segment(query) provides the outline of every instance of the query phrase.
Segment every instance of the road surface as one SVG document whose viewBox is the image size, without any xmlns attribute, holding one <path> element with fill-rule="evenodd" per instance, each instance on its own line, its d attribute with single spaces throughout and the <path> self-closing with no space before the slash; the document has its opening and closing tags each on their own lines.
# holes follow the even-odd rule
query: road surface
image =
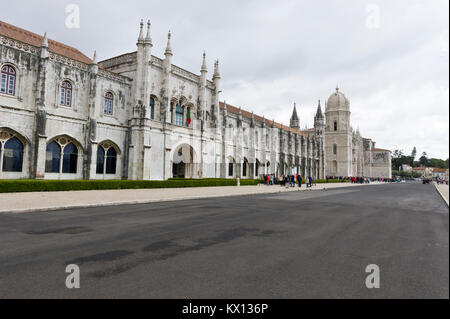
<svg viewBox="0 0 450 319">
<path fill-rule="evenodd" d="M 448 208 L 433 186 L 419 183 L 406 183 L 331 190 L 231 197 L 145 204 L 16 214 L 0 213 L 0 298 L 276 298 L 449 298 L 449 241 Z M 80 289 L 67 289 L 65 283 L 67 274 L 64 270 L 69 263 L 80 267 Z M 368 264 L 376 264 L 380 270 L 380 289 L 368 289 L 364 283 L 368 275 L 365 271 Z"/>
</svg>

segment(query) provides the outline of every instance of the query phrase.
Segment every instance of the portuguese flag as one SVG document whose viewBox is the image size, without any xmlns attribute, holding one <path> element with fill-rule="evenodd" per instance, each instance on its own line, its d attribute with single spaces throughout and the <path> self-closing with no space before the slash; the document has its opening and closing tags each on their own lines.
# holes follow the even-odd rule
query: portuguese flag
<svg viewBox="0 0 450 319">
<path fill-rule="evenodd" d="M 188 108 L 187 111 L 187 118 L 186 122 L 187 120 L 187 125 L 189 126 L 191 122 L 191 115 L 190 108 Z"/>
</svg>

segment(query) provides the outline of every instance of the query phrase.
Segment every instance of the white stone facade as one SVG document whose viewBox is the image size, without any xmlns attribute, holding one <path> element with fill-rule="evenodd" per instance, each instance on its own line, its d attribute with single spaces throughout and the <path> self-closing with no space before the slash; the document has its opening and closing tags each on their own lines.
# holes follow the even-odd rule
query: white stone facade
<svg viewBox="0 0 450 319">
<path fill-rule="evenodd" d="M 219 101 L 220 83 L 219 62 L 215 62 L 211 80 L 207 79 L 208 71 L 204 54 L 199 76 L 172 64 L 171 37 L 169 33 L 164 59 L 153 56 L 149 22 L 144 36 L 144 25 L 141 21 L 136 51 L 96 63 L 96 56 L 91 60 L 75 49 L 0 21 L 0 67 L 13 67 L 14 89 L 8 92 L 10 76 L 5 72 L 4 87 L 0 93 L 0 178 L 164 180 L 173 177 L 200 178 L 257 178 L 265 174 L 289 174 L 294 170 L 305 176 L 325 177 L 327 170 L 326 122 L 319 105 L 313 128 L 301 131 L 295 109 L 290 128 Z M 339 136 L 335 134 L 335 140 L 351 157 L 351 135 Z M 338 169 L 353 169 L 341 160 Z M 365 159 L 360 157 L 361 168 Z"/>
</svg>

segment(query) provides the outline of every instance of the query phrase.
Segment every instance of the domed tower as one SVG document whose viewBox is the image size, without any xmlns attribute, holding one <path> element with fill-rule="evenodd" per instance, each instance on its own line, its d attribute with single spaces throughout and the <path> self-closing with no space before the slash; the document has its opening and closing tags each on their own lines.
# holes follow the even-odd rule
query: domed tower
<svg viewBox="0 0 450 319">
<path fill-rule="evenodd" d="M 331 94 L 326 104 L 325 111 L 326 124 L 325 127 L 325 147 L 327 174 L 329 176 L 352 176 L 352 131 L 350 123 L 350 105 L 349 101 L 342 92 L 340 92 L 338 86 L 335 92 Z"/>
</svg>

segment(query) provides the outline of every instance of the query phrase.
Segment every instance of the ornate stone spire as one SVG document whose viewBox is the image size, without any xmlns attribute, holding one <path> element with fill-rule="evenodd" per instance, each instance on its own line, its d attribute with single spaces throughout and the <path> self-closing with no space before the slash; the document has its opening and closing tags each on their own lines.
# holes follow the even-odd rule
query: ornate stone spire
<svg viewBox="0 0 450 319">
<path fill-rule="evenodd" d="M 201 69 L 202 74 L 203 72 L 207 72 L 206 59 L 206 54 L 207 53 L 203 52 L 203 59 Z"/>
<path fill-rule="evenodd" d="M 137 40 L 138 43 L 143 43 L 144 39 L 143 34 L 143 28 L 144 24 L 143 19 L 141 19 L 140 26 L 140 30 L 138 38 L 138 42 Z"/>
<path fill-rule="evenodd" d="M 172 54 L 171 43 L 171 34 L 170 29 L 168 33 L 168 38 L 167 45 L 165 50 L 165 54 L 166 56 L 169 55 L 174 55 Z"/>
<path fill-rule="evenodd" d="M 316 115 L 316 118 L 323 118 L 323 114 L 321 108 L 320 100 L 319 99 L 318 104 Z"/>
<path fill-rule="evenodd" d="M 220 79 L 219 65 L 219 61 L 218 58 L 215 62 L 214 67 L 214 72 L 213 79 L 218 78 Z"/>
<path fill-rule="evenodd" d="M 290 127 L 295 129 L 299 129 L 300 128 L 299 119 L 297 113 L 296 107 L 296 103 L 294 103 L 294 106 L 292 115 L 290 121 Z"/>
<path fill-rule="evenodd" d="M 145 41 L 146 44 L 150 44 L 150 45 L 152 44 L 151 33 L 150 35 L 150 30 L 151 24 L 149 19 L 147 22 L 147 32 L 146 36 Z"/>
<path fill-rule="evenodd" d="M 47 32 L 45 32 L 41 43 L 41 47 L 45 47 L 48 48 L 48 41 Z"/>
</svg>

